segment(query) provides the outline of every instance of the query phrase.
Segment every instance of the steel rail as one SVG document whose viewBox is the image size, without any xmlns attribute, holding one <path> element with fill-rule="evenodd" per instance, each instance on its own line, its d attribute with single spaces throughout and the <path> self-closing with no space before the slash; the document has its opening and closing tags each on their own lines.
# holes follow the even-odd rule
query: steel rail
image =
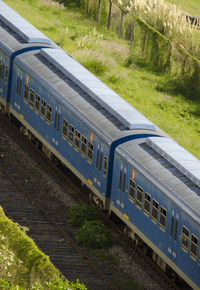
<svg viewBox="0 0 200 290">
<path fill-rule="evenodd" d="M 19 191 L 23 193 L 26 198 L 28 198 L 31 203 L 35 205 L 35 206 L 45 217 L 53 227 L 57 229 L 57 230 L 63 238 L 69 242 L 72 246 L 89 264 L 93 269 L 101 278 L 103 280 L 109 285 L 111 289 L 113 289 L 117 290 L 118 288 L 104 273 L 98 266 L 78 245 L 58 224 L 53 220 L 50 216 L 40 205 L 24 188 L 24 187 L 15 180 L 0 164 L 0 170 L 14 185 Z"/>
</svg>

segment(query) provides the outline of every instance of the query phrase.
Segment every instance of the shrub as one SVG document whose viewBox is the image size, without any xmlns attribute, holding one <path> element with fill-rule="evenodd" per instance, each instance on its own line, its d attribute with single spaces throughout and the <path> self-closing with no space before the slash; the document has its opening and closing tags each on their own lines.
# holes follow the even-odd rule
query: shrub
<svg viewBox="0 0 200 290">
<path fill-rule="evenodd" d="M 67 211 L 69 219 L 69 221 L 73 224 L 77 226 L 82 226 L 85 221 L 90 221 L 98 219 L 98 214 L 97 210 L 94 206 L 90 206 L 86 204 L 82 203 L 78 204 L 75 204 L 77 205 L 70 207 Z"/>
<path fill-rule="evenodd" d="M 79 242 L 84 246 L 89 247 L 94 249 L 101 248 L 107 248 L 110 246 L 111 240 L 110 236 L 104 225 L 103 225 L 101 221 L 85 221 L 80 229 L 76 232 L 75 236 L 78 242 Z"/>
</svg>

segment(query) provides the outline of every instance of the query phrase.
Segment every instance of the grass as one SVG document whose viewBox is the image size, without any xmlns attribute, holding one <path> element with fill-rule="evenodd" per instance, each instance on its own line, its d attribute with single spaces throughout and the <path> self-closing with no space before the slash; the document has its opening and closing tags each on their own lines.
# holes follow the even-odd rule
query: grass
<svg viewBox="0 0 200 290">
<path fill-rule="evenodd" d="M 172 4 L 174 4 L 181 8 L 184 12 L 191 14 L 191 15 L 200 17 L 200 9 L 199 0 L 189 0 L 191 1 L 185 0 L 169 0 L 165 1 L 168 2 Z"/>
<path fill-rule="evenodd" d="M 132 105 L 178 142 L 186 149 L 200 159 L 200 122 L 199 101 L 189 99 L 187 95 L 174 85 L 168 75 L 156 74 L 152 71 L 139 64 L 132 64 L 129 68 L 124 64 L 129 55 L 129 50 L 128 43 L 122 40 L 118 40 L 115 34 L 106 30 L 104 27 L 96 26 L 96 23 L 85 18 L 82 14 L 69 8 L 64 10 L 49 6 L 45 6 L 38 0 L 33 1 L 29 0 L 4 0 L 8 4 L 50 38 L 61 45 L 63 49 L 87 66 L 104 82 L 114 90 Z M 92 65 L 87 62 L 91 55 Z M 103 67 L 99 73 L 99 66 Z"/>
<path fill-rule="evenodd" d="M 19 227 L 19 226 L 5 216 L 1 206 L 0 208 L 0 289 L 63 289 L 79 289 L 86 290 L 84 285 L 80 283 L 80 288 L 75 287 L 66 280 L 62 280 L 59 272 L 50 261 L 48 256 L 44 254 L 37 248 L 32 239 L 27 236 Z M 78 286 L 80 282 L 76 282 L 76 286 Z M 47 287 L 47 285 L 51 286 L 53 287 Z"/>
</svg>

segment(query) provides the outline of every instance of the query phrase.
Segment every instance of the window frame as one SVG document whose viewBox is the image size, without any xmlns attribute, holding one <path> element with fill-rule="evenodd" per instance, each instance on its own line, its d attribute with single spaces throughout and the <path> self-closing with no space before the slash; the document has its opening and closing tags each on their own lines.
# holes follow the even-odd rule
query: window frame
<svg viewBox="0 0 200 290">
<path fill-rule="evenodd" d="M 122 183 L 123 173 L 121 169 L 120 170 L 119 183 L 118 188 L 121 192 L 122 189 Z"/>
<path fill-rule="evenodd" d="M 182 226 L 181 241 L 181 246 L 182 250 L 186 252 L 187 253 L 188 253 L 189 247 L 190 233 L 189 229 L 184 226 Z M 187 242 L 187 248 L 184 243 L 186 242 L 184 241 L 183 243 L 183 239 L 184 237 Z M 188 234 L 187 236 L 184 232 L 184 230 L 188 232 Z"/>
<path fill-rule="evenodd" d="M 79 132 L 76 128 L 75 134 L 75 138 L 74 147 L 77 152 L 81 151 L 80 150 L 80 145 L 81 135 L 80 130 Z"/>
<path fill-rule="evenodd" d="M 81 155 L 84 159 L 86 157 L 87 151 L 87 138 L 86 137 L 82 135 L 81 140 Z"/>
<path fill-rule="evenodd" d="M 33 89 L 31 88 L 30 87 L 29 101 L 29 107 L 32 109 L 34 109 L 34 104 L 35 94 Z"/>
<path fill-rule="evenodd" d="M 198 243 L 199 245 L 198 237 L 196 235 L 192 234 L 191 233 L 190 244 L 190 256 L 195 262 L 197 260 L 198 250 Z M 195 245 L 196 249 L 196 253 L 195 255 L 192 251 L 192 246 L 194 246 Z M 197 244 L 194 243 L 194 241 L 192 241 L 192 237 L 193 237 L 197 240 Z"/>
<path fill-rule="evenodd" d="M 151 218 L 152 222 L 156 224 L 158 223 L 159 208 L 159 204 L 154 198 L 152 202 L 152 203 Z M 157 212 L 157 218 L 155 218 L 153 214 L 155 210 L 156 214 Z M 158 204 L 157 205 L 157 207 L 155 207 L 154 203 Z"/>
<path fill-rule="evenodd" d="M 136 200 L 136 207 L 140 209 L 141 210 L 142 209 L 143 199 L 143 195 L 144 191 L 142 187 L 138 185 L 137 187 Z M 141 200 L 138 198 L 140 193 L 141 197 Z"/>
<path fill-rule="evenodd" d="M 48 125 L 51 125 L 52 117 L 52 106 L 49 104 L 47 104 L 46 107 L 46 121 Z"/>
<path fill-rule="evenodd" d="M 167 211 L 162 205 L 160 208 L 159 224 L 159 226 L 162 231 L 166 231 L 167 219 Z M 164 220 L 164 226 L 162 223 L 162 217 Z M 164 213 L 165 210 L 165 215 Z"/>
<path fill-rule="evenodd" d="M 69 128 L 68 141 L 69 145 L 73 146 L 74 138 L 74 134 L 75 130 L 74 126 L 70 123 Z"/>
<path fill-rule="evenodd" d="M 136 183 L 134 179 L 132 178 L 130 178 L 129 181 L 129 187 L 128 196 L 130 201 L 133 202 L 135 201 L 135 195 Z M 133 188 L 134 190 L 133 198 L 132 195 L 130 193 L 132 190 Z M 130 184 L 133 183 L 134 185 L 134 187 Z"/>
<path fill-rule="evenodd" d="M 5 78 L 4 81 L 6 85 L 8 81 L 8 70 L 9 70 L 7 65 L 5 65 Z"/>
<path fill-rule="evenodd" d="M 107 168 L 108 162 L 108 158 L 105 154 L 103 166 L 103 177 L 105 178 L 107 174 Z"/>
<path fill-rule="evenodd" d="M 63 118 L 62 127 L 62 137 L 65 141 L 67 139 L 68 131 L 68 123 L 67 119 Z M 66 135 L 65 133 L 66 130 Z"/>
<path fill-rule="evenodd" d="M 40 95 L 36 93 L 35 98 L 35 104 L 34 111 L 37 113 L 35 114 L 39 114 L 40 110 L 40 103 L 41 99 Z M 39 107 L 38 105 L 39 103 Z"/>
<path fill-rule="evenodd" d="M 91 165 L 93 160 L 94 145 L 90 142 L 88 142 L 88 149 L 87 156 L 87 160 Z"/>
<path fill-rule="evenodd" d="M 47 105 L 46 107 L 46 102 L 44 98 L 41 100 L 40 112 L 40 116 L 44 121 L 46 117 L 46 109 Z"/>
<path fill-rule="evenodd" d="M 24 103 L 28 104 L 29 98 L 29 87 L 25 82 L 24 84 L 24 92 L 23 99 Z"/>
<path fill-rule="evenodd" d="M 149 193 L 145 192 L 144 197 L 144 205 L 143 210 L 145 215 L 148 217 L 150 216 L 151 208 L 151 195 Z M 147 209 L 146 209 L 146 204 L 148 208 L 149 206 L 149 210 Z M 149 197 L 149 201 L 146 197 L 146 196 Z"/>
</svg>

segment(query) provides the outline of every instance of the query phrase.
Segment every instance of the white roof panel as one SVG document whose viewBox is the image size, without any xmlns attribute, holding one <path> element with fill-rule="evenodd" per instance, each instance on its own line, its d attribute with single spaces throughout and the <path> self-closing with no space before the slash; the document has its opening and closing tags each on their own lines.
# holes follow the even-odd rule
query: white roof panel
<svg viewBox="0 0 200 290">
<path fill-rule="evenodd" d="M 155 125 L 139 112 L 124 100 L 112 90 L 97 78 L 85 68 L 75 60 L 62 50 L 56 49 L 41 49 L 41 55 L 69 78 L 73 81 L 89 95 L 97 102 L 101 105 L 129 129 L 140 129 L 155 130 Z"/>
<path fill-rule="evenodd" d="M 197 185 L 200 187 L 200 161 L 190 153 L 173 140 L 169 138 L 155 137 L 150 137 L 146 139 L 146 143 L 158 153 L 186 176 Z"/>
<path fill-rule="evenodd" d="M 0 20 L 6 25 L 10 28 L 21 37 L 24 41 L 25 42 L 30 43 L 34 43 L 34 42 L 46 44 L 51 44 L 51 40 L 49 39 L 37 29 L 12 9 L 4 3 L 5 2 L 0 1 Z"/>
</svg>

